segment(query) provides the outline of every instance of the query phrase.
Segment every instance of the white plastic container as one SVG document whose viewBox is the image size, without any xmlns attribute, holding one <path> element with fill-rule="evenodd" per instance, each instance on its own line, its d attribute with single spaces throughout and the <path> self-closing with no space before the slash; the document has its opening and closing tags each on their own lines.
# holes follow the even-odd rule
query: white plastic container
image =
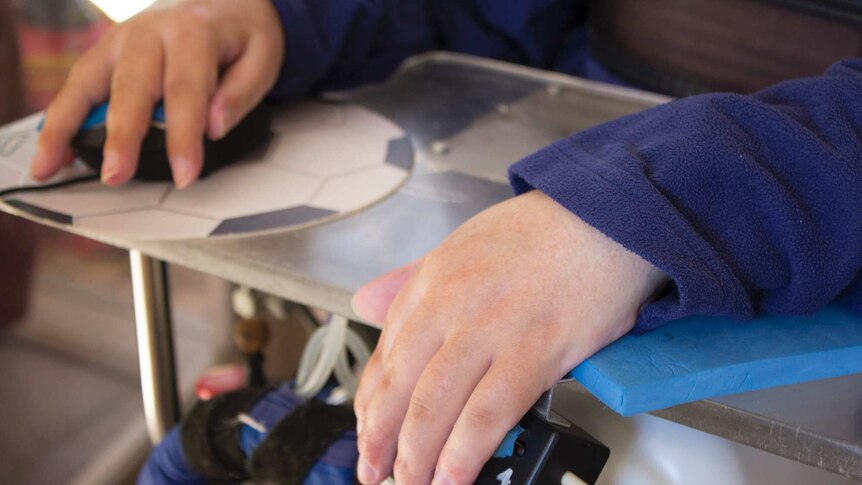
<svg viewBox="0 0 862 485">
<path fill-rule="evenodd" d="M 560 390 L 555 396 L 555 410 L 610 448 L 610 457 L 596 485 L 744 485 L 845 485 L 859 482 L 712 435 L 647 414 L 630 417 L 622 417 L 604 406 L 592 397 L 577 391 Z"/>
</svg>

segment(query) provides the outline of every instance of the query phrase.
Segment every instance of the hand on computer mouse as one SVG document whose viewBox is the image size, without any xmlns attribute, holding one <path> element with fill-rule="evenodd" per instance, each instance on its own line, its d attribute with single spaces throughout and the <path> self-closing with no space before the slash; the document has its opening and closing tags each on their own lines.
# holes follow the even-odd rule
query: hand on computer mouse
<svg viewBox="0 0 862 485">
<path fill-rule="evenodd" d="M 136 171 L 142 139 L 149 130 L 153 105 L 164 98 L 167 124 L 167 149 L 175 183 L 180 188 L 187 186 L 197 178 L 203 163 L 203 136 L 219 139 L 260 101 L 276 80 L 283 55 L 283 31 L 277 13 L 269 0 L 186 0 L 173 7 L 148 11 L 114 28 L 75 64 L 63 88 L 48 108 L 31 172 L 34 179 L 43 180 L 54 174 L 70 157 L 69 144 L 92 107 L 110 98 L 101 178 L 105 184 L 118 185 L 127 182 Z"/>
</svg>

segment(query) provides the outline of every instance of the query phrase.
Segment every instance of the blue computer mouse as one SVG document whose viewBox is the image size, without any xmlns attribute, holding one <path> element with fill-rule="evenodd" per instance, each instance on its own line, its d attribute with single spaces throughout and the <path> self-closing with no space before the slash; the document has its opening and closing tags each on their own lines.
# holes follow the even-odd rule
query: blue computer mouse
<svg viewBox="0 0 862 485">
<path fill-rule="evenodd" d="M 272 118 L 272 107 L 262 102 L 250 112 L 236 127 L 220 140 L 204 139 L 204 163 L 200 176 L 205 177 L 217 170 L 239 160 L 268 141 L 271 137 L 270 125 Z M 167 155 L 165 134 L 166 122 L 164 107 L 161 103 L 154 108 L 150 130 L 142 142 L 139 162 L 134 178 L 147 181 L 171 181 L 172 175 Z M 79 132 L 72 140 L 71 146 L 76 156 L 97 172 L 101 170 L 104 143 L 106 136 L 106 117 L 109 103 L 103 103 L 92 110 L 84 122 Z"/>
</svg>

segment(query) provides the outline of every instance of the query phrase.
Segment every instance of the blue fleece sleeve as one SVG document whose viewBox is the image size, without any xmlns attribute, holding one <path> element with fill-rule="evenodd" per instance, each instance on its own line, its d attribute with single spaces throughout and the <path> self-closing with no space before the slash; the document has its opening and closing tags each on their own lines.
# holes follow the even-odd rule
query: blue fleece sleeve
<svg viewBox="0 0 862 485">
<path fill-rule="evenodd" d="M 285 31 L 285 55 L 280 76 L 270 96 L 279 99 L 291 99 L 305 94 L 331 89 L 341 89 L 383 80 L 408 56 L 434 49 L 443 49 L 584 75 L 597 71 L 588 69 L 583 23 L 586 14 L 587 0 L 534 0 L 527 2 L 516 0 L 273 0 Z"/>
<path fill-rule="evenodd" d="M 425 1 L 368 0 L 272 0 L 278 12 L 285 32 L 285 53 L 280 76 L 270 94 L 274 98 L 288 100 L 310 93 L 330 89 L 340 89 L 383 80 L 407 57 L 436 47 L 436 38 L 433 34 Z"/>
<path fill-rule="evenodd" d="M 673 286 L 640 313 L 635 332 L 649 330 L 673 319 L 692 314 L 724 316 L 742 320 L 761 314 L 802 314 L 814 312 L 840 295 L 859 309 L 862 298 L 859 276 L 862 253 L 862 60 L 849 60 L 832 66 L 823 76 L 785 82 L 750 96 L 715 94 L 686 98 L 607 123 L 565 138 L 511 166 L 509 179 L 516 193 L 539 189 L 610 237 L 665 271 L 673 279 Z"/>
</svg>

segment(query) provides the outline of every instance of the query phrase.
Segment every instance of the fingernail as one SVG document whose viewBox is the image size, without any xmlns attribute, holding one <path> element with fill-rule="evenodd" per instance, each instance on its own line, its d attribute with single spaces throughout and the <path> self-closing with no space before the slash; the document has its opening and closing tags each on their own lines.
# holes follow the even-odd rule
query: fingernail
<svg viewBox="0 0 862 485">
<path fill-rule="evenodd" d="M 31 164 L 30 173 L 32 178 L 36 180 L 41 180 L 45 178 L 45 173 L 46 156 L 45 152 L 41 147 L 37 147 L 36 151 L 34 154 Z"/>
<path fill-rule="evenodd" d="M 432 482 L 432 485 L 452 485 L 452 483 L 445 475 L 441 475 L 435 474 L 434 478 Z"/>
<path fill-rule="evenodd" d="M 376 472 L 365 459 L 360 456 L 357 466 L 357 474 L 359 481 L 365 484 L 376 483 Z"/>
<path fill-rule="evenodd" d="M 218 116 L 216 120 L 215 133 L 215 139 L 221 139 L 227 134 L 228 128 L 229 113 L 225 110 Z"/>
<path fill-rule="evenodd" d="M 357 435 L 361 434 L 363 424 L 361 420 L 357 420 L 356 430 L 357 434 Z"/>
<path fill-rule="evenodd" d="M 117 174 L 119 167 L 119 158 L 116 152 L 111 151 L 104 154 L 101 173 L 101 181 L 104 183 L 111 183 Z"/>
<path fill-rule="evenodd" d="M 171 160 L 171 164 L 175 185 L 178 189 L 182 189 L 188 186 L 193 182 L 195 174 L 194 173 L 191 161 L 184 157 L 176 157 Z"/>
</svg>

